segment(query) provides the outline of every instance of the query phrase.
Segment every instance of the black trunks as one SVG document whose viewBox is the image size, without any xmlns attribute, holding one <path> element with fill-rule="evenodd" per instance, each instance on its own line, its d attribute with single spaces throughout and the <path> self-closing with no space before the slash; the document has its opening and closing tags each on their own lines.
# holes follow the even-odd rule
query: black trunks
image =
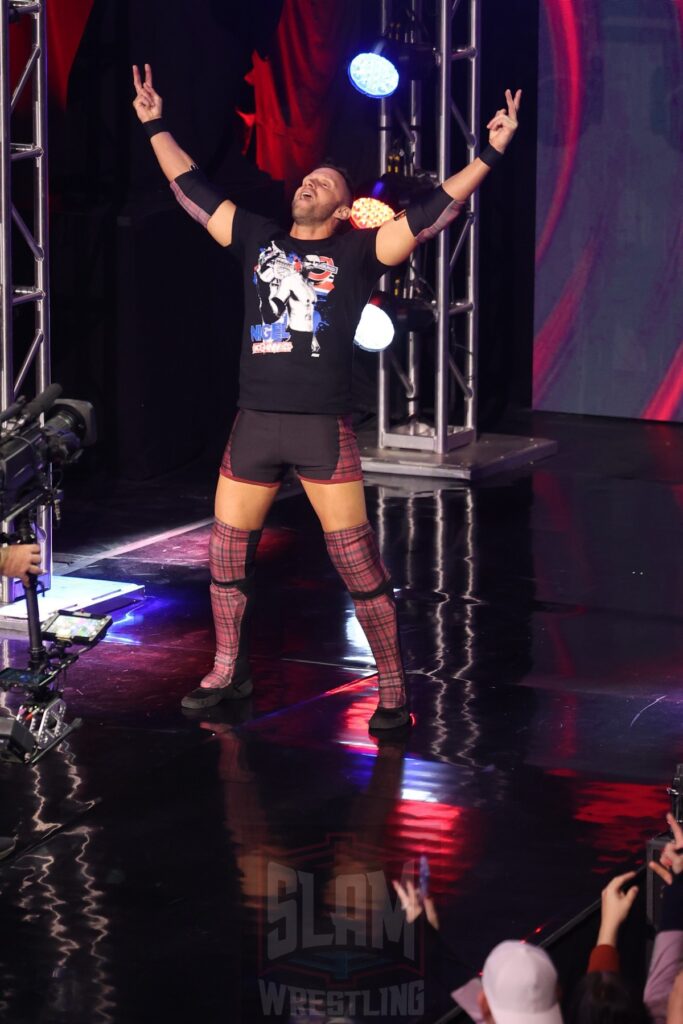
<svg viewBox="0 0 683 1024">
<path fill-rule="evenodd" d="M 221 475 L 237 481 L 273 487 L 279 484 L 289 467 L 293 467 L 300 479 L 323 483 L 339 483 L 362 480 L 362 472 L 357 442 L 348 416 L 269 412 L 250 410 L 239 410 L 221 463 Z"/>
</svg>

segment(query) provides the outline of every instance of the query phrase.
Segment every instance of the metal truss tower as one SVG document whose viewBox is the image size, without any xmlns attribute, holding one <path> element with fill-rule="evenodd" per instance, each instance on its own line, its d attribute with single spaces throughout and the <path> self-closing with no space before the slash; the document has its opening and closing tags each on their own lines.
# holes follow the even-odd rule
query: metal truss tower
<svg viewBox="0 0 683 1024">
<path fill-rule="evenodd" d="M 557 446 L 548 440 L 490 435 L 477 438 L 478 293 L 479 266 L 479 196 L 475 190 L 452 229 L 443 230 L 435 241 L 435 257 L 422 247 L 415 252 L 398 280 L 388 274 L 381 284 L 402 299 L 429 298 L 435 313 L 434 337 L 415 332 L 408 333 L 402 360 L 391 346 L 380 353 L 378 373 L 378 426 L 376 443 L 361 439 L 363 469 L 372 472 L 471 479 L 524 464 L 553 453 Z M 434 183 L 445 180 L 455 170 L 473 160 L 479 152 L 481 32 L 481 0 L 432 0 L 424 20 L 426 2 L 413 0 L 400 4 L 391 0 L 382 0 L 381 29 L 383 36 L 400 36 L 400 41 L 431 46 L 436 58 L 436 104 L 424 104 L 423 83 L 414 79 L 406 89 L 381 102 L 379 122 L 380 174 L 395 171 L 409 177 L 428 170 Z M 391 374 L 400 380 L 405 407 L 400 423 L 391 423 Z M 433 365 L 433 412 L 426 416 L 421 371 L 425 362 Z M 423 167 L 423 142 L 430 136 L 433 167 Z M 425 133 L 424 111 L 436 111 L 435 132 Z M 466 20 L 465 39 L 454 42 L 454 21 L 461 33 Z M 422 360 L 423 345 L 433 346 L 433 360 Z M 449 423 L 453 407 L 458 407 L 458 424 Z M 454 294 L 454 274 L 462 293 Z M 455 91 L 466 100 L 456 102 Z"/>
<path fill-rule="evenodd" d="M 6 410 L 21 392 L 32 372 L 34 379 L 34 393 L 40 393 L 50 382 L 50 340 L 48 239 L 47 95 L 46 0 L 0 0 L 2 7 L 0 17 L 0 217 L 0 411 Z M 27 18 L 30 24 L 30 47 L 28 57 L 13 90 L 10 81 L 10 23 Z M 26 164 L 32 180 L 33 207 L 32 224 L 26 223 L 12 199 L 18 188 L 13 178 L 19 170 L 19 164 Z M 14 337 L 15 311 L 21 304 L 31 304 L 34 312 L 33 332 L 21 349 L 23 356 L 19 370 L 15 371 L 15 356 L 20 344 Z M 13 142 L 12 116 L 27 88 L 30 92 L 30 140 Z M 27 270 L 28 283 L 15 282 L 13 252 L 13 236 L 25 244 L 32 269 Z M 51 572 L 51 517 L 49 511 L 41 513 L 39 525 L 45 534 L 43 563 Z M 2 579 L 2 602 L 10 602 L 22 590 L 16 582 Z"/>
</svg>

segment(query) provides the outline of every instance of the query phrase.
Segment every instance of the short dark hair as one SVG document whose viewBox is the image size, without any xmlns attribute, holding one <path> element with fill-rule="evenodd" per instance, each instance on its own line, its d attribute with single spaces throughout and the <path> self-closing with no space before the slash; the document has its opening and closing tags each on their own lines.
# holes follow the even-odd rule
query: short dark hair
<svg viewBox="0 0 683 1024">
<path fill-rule="evenodd" d="M 354 185 L 348 170 L 344 167 L 337 164 L 334 160 L 325 158 L 320 162 L 318 166 L 328 168 L 337 172 L 343 179 L 348 189 L 350 201 L 348 205 L 352 205 L 355 193 Z"/>
</svg>

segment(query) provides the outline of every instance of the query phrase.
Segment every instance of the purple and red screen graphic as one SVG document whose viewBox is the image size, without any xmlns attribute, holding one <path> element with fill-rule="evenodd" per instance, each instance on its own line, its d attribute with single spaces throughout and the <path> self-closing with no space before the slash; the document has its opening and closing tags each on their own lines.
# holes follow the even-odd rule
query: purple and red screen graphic
<svg viewBox="0 0 683 1024">
<path fill-rule="evenodd" d="M 534 408 L 556 411 L 683 422 L 683 80 L 683 0 L 542 0 L 540 18 L 537 228 L 534 363 Z"/>
</svg>

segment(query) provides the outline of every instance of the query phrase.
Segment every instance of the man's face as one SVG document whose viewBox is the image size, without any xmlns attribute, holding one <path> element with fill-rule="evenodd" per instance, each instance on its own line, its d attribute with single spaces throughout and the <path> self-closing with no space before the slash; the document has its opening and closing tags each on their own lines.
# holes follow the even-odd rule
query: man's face
<svg viewBox="0 0 683 1024">
<path fill-rule="evenodd" d="M 292 203 L 292 218 L 296 224 L 305 225 L 322 224 L 331 218 L 337 210 L 342 210 L 350 207 L 350 197 L 348 187 L 342 175 L 332 168 L 320 167 L 304 177 L 302 184 L 295 192 Z"/>
</svg>

